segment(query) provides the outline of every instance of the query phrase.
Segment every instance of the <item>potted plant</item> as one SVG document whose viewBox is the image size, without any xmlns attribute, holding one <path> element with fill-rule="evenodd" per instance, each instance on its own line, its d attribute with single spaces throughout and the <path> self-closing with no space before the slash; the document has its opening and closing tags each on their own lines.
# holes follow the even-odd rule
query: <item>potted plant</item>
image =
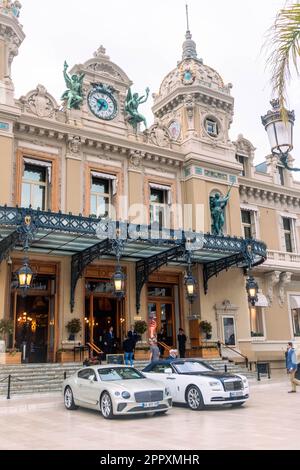
<svg viewBox="0 0 300 470">
<path fill-rule="evenodd" d="M 6 349 L 6 344 L 5 339 L 6 341 L 6 336 L 12 334 L 14 326 L 13 325 L 13 321 L 8 319 L 4 319 L 0 320 L 0 352 L 5 353 Z"/>
<path fill-rule="evenodd" d="M 150 348 L 148 344 L 144 343 L 141 342 L 136 344 L 134 355 L 135 360 L 145 360 L 149 359 L 149 354 Z M 135 322 L 134 327 L 135 332 L 138 334 L 139 340 L 140 341 L 142 337 L 143 334 L 147 331 L 148 327 L 147 323 L 145 321 L 139 320 Z"/>
<path fill-rule="evenodd" d="M 146 322 L 141 320 L 137 321 L 136 321 L 134 325 L 134 331 L 141 337 L 146 332 L 148 327 Z"/>
<path fill-rule="evenodd" d="M 201 332 L 206 336 L 204 337 L 208 340 L 211 339 L 212 335 L 211 334 L 212 330 L 212 326 L 210 322 L 203 320 L 202 320 L 199 325 Z"/>
<path fill-rule="evenodd" d="M 68 330 L 69 334 L 68 340 L 70 341 L 74 341 L 75 339 L 75 335 L 79 333 L 81 330 L 82 329 L 81 320 L 77 318 L 75 318 L 71 320 L 66 324 L 66 329 Z"/>
</svg>

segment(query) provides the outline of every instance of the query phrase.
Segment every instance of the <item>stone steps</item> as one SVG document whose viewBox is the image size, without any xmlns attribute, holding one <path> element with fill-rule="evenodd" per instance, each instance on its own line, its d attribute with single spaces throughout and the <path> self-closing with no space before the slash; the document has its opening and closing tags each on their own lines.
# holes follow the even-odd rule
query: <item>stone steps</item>
<svg viewBox="0 0 300 470">
<path fill-rule="evenodd" d="M 62 383 L 64 379 L 64 372 L 66 372 L 67 377 L 71 375 L 77 370 L 82 367 L 82 363 L 70 363 L 66 364 L 33 364 L 11 365 L 4 365 L 0 367 L 0 396 L 5 396 L 7 392 L 7 381 L 1 381 L 9 375 L 12 375 L 11 394 L 16 394 L 21 395 L 25 394 L 57 392 L 61 391 Z M 214 359 L 204 361 L 212 366 L 219 372 L 224 372 L 226 364 L 228 373 L 240 373 L 250 378 L 255 378 L 255 373 L 249 371 L 243 367 L 222 359 Z M 137 369 L 142 370 L 148 363 L 148 361 L 136 361 L 134 365 Z"/>
</svg>

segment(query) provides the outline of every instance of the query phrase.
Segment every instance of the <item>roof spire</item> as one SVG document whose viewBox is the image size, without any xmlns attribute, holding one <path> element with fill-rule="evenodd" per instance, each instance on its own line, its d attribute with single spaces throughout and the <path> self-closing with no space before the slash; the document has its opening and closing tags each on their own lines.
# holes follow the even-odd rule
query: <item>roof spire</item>
<svg viewBox="0 0 300 470">
<path fill-rule="evenodd" d="M 186 13 L 187 27 L 187 31 L 189 31 L 189 17 L 188 4 L 186 4 Z"/>
<path fill-rule="evenodd" d="M 190 58 L 197 59 L 196 43 L 192 40 L 192 35 L 189 28 L 189 15 L 188 4 L 186 4 L 186 15 L 187 27 L 186 36 L 185 34 L 186 39 L 183 44 L 183 49 L 182 60 Z"/>
</svg>

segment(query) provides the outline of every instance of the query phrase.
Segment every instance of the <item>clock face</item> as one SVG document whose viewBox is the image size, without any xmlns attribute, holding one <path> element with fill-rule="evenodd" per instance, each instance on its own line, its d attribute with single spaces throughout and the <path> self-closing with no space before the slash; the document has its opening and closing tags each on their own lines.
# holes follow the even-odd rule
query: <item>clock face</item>
<svg viewBox="0 0 300 470">
<path fill-rule="evenodd" d="M 101 119 L 107 120 L 111 120 L 115 118 L 117 114 L 118 110 L 117 102 L 112 94 L 106 91 L 102 90 L 98 88 L 93 88 L 90 92 L 88 96 L 88 102 L 90 109 L 94 115 Z"/>
</svg>

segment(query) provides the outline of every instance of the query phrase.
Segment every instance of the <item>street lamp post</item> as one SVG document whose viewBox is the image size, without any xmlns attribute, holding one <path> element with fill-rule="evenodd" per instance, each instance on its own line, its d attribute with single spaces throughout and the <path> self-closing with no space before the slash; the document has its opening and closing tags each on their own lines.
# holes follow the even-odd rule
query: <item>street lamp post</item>
<svg viewBox="0 0 300 470">
<path fill-rule="evenodd" d="M 278 99 L 273 99 L 270 103 L 272 106 L 272 110 L 268 111 L 266 115 L 261 117 L 262 122 L 268 135 L 271 148 L 272 155 L 277 156 L 281 164 L 289 171 L 300 171 L 300 168 L 294 168 L 289 165 L 289 154 L 293 148 L 293 129 L 295 118 L 294 111 L 286 111 L 286 121 L 282 116 Z"/>
<path fill-rule="evenodd" d="M 117 264 L 116 269 L 112 277 L 113 286 L 114 294 L 118 300 L 122 300 L 125 296 L 125 289 L 126 291 L 125 284 L 126 276 L 123 272 L 120 263 L 120 259 L 124 250 L 125 240 L 121 238 L 121 231 L 119 227 L 116 232 L 116 237 L 113 241 L 113 247 L 117 260 Z"/>
</svg>

